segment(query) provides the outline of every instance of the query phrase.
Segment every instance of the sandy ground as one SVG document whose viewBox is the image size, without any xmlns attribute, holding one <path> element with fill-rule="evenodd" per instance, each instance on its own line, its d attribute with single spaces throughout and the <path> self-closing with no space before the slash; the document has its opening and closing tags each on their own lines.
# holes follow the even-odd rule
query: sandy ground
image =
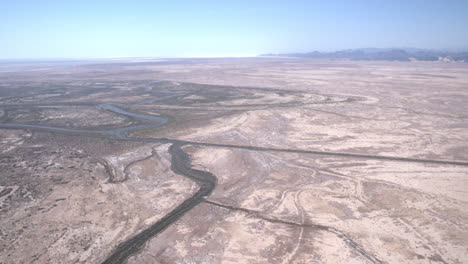
<svg viewBox="0 0 468 264">
<path fill-rule="evenodd" d="M 48 146 L 35 142 L 34 138 L 25 143 L 21 139 L 27 137 L 29 133 L 14 131 L 2 131 L 2 146 L 3 152 L 1 169 L 2 175 L 0 204 L 2 212 L 1 224 L 0 263 L 99 263 L 112 250 L 114 245 L 143 230 L 162 217 L 196 190 L 196 186 L 188 180 L 171 172 L 167 151 L 167 145 L 150 145 L 107 156 L 102 159 L 94 158 L 82 150 L 60 146 L 49 142 Z M 126 179 L 118 183 L 109 183 L 109 174 L 105 167 L 106 160 L 118 178 L 125 174 Z M 6 162 L 7 157 L 11 158 Z"/>
<path fill-rule="evenodd" d="M 86 105 L 76 105 L 86 103 L 135 103 L 129 110 L 171 117 L 168 126 L 131 133 L 135 137 L 179 139 L 194 142 L 341 153 L 366 154 L 366 158 L 206 146 L 188 144 L 184 149 L 190 155 L 194 169 L 212 172 L 218 179 L 218 185 L 208 198 L 164 231 L 148 241 L 144 249 L 129 258 L 129 263 L 468 263 L 468 249 L 468 166 L 374 159 L 370 156 L 385 156 L 431 160 L 468 162 L 468 89 L 468 65 L 463 63 L 421 62 L 373 62 L 327 61 L 279 58 L 246 59 L 163 60 L 153 63 L 79 64 L 72 67 L 44 68 L 26 72 L 19 70 L 0 74 L 0 123 L 39 124 L 80 128 L 107 128 L 127 126 L 132 120 Z M 0 263 L 100 263 L 122 242 L 151 225 L 194 193 L 198 187 L 192 181 L 171 171 L 169 144 L 133 143 L 29 131 L 0 129 L 0 198 L 1 218 Z M 49 104 L 49 106 L 20 108 L 17 104 Z M 75 105 L 50 106 L 51 103 L 68 103 Z"/>
<path fill-rule="evenodd" d="M 468 184 L 465 167 L 402 163 L 390 161 L 352 160 L 345 158 L 326 158 L 316 155 L 273 153 L 250 151 L 215 149 L 197 149 L 193 155 L 195 164 L 219 176 L 219 186 L 209 200 L 236 207 L 250 210 L 271 218 L 327 226 L 345 233 L 380 260 L 389 263 L 411 262 L 416 263 L 425 263 L 432 259 L 441 259 L 449 263 L 463 263 L 466 255 L 465 243 L 468 238 L 466 231 L 466 223 L 468 219 L 466 204 L 468 197 L 464 187 Z M 337 263 L 334 259 L 327 259 L 328 253 L 323 252 L 307 257 L 311 252 L 306 244 L 295 252 L 297 263 L 303 263 L 297 259 L 306 258 L 318 259 L 327 263 Z M 289 234 L 302 242 L 303 232 L 310 232 L 307 227 L 302 231 Z M 257 246 L 265 250 L 277 246 L 279 241 L 268 246 Z M 340 252 L 341 245 L 337 243 L 332 245 L 333 251 Z M 277 254 L 282 257 L 290 251 L 286 250 Z M 316 239 L 310 243 L 328 244 Z M 327 238 L 334 235 L 329 232 L 323 235 Z M 246 236 L 244 243 L 249 243 L 250 237 Z M 231 250 L 231 246 L 227 244 L 224 250 Z M 262 259 L 254 263 L 265 263 Z M 276 235 L 270 234 L 274 238 L 279 239 Z"/>
<path fill-rule="evenodd" d="M 197 148 L 192 154 L 196 168 L 209 171 L 218 176 L 219 184 L 215 192 L 209 199 L 221 204 L 249 210 L 255 213 L 223 209 L 215 209 L 213 205 L 204 205 L 199 209 L 208 212 L 207 229 L 201 234 L 193 235 L 184 229 L 189 223 L 183 221 L 149 244 L 146 252 L 133 259 L 136 264 L 151 260 L 186 263 L 194 262 L 209 263 L 328 263 L 373 262 L 331 231 L 318 231 L 308 227 L 271 227 L 272 223 L 252 215 L 258 214 L 274 219 L 321 225 L 335 229 L 345 234 L 378 260 L 387 263 L 464 263 L 468 261 L 466 224 L 468 219 L 467 167 L 458 166 L 329 157 L 310 155 L 261 152 L 220 148 Z M 236 145 L 259 146 L 405 157 L 467 161 L 468 123 L 464 104 L 468 103 L 468 94 L 465 88 L 468 75 L 466 64 L 349 62 L 313 63 L 292 61 L 288 63 L 241 63 L 235 66 L 228 62 L 211 62 L 219 66 L 218 70 L 191 65 L 178 72 L 178 64 L 167 71 L 160 67 L 160 75 L 167 79 L 219 85 L 260 86 L 286 90 L 296 90 L 311 94 L 307 104 L 294 107 L 254 108 L 252 101 L 230 101 L 249 109 L 227 117 L 214 118 L 205 125 L 174 133 L 177 138 L 198 142 L 223 143 Z M 361 100 L 348 103 L 319 103 L 319 96 L 356 96 Z M 275 95 L 266 94 L 257 102 L 275 101 Z M 211 104 L 210 109 L 224 110 L 223 105 Z M 159 241 L 174 242 L 167 246 Z M 207 252 L 194 255 L 186 252 Z M 197 216 L 193 211 L 187 219 Z"/>
</svg>

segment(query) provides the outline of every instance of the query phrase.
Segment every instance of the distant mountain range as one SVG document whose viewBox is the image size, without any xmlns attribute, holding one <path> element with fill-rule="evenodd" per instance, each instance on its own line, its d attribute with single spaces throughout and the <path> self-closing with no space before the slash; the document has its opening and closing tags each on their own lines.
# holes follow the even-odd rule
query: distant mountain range
<svg viewBox="0 0 468 264">
<path fill-rule="evenodd" d="M 461 61 L 468 62 L 468 52 L 427 50 L 410 48 L 406 49 L 394 48 L 385 49 L 375 48 L 365 48 L 361 49 L 351 49 L 332 52 L 322 52 L 316 51 L 304 53 L 264 54 L 259 56 L 279 56 L 294 57 L 307 58 L 330 59 L 368 60 L 399 61 L 411 61 L 415 60 L 420 61 L 443 61 L 448 62 Z"/>
</svg>

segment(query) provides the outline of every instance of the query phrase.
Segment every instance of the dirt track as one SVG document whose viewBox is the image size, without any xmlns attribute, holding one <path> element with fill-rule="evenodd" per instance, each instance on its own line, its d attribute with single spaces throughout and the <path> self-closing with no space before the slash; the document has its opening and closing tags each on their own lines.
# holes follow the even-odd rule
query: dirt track
<svg viewBox="0 0 468 264">
<path fill-rule="evenodd" d="M 462 101 L 455 77 L 443 95 L 438 89 L 404 90 L 405 84 L 375 89 L 365 82 L 342 75 L 354 81 L 335 89 L 336 81 L 321 90 L 308 90 L 300 82 L 296 87 L 278 88 L 257 88 L 167 82 L 71 82 L 43 83 L 20 96 L 0 97 L 0 126 L 6 153 L 1 155 L 6 174 L 25 180 L 3 181 L 0 191 L 4 200 L 24 194 L 20 184 L 44 185 L 45 196 L 54 184 L 68 191 L 55 191 L 39 205 L 25 209 L 46 222 L 53 218 L 53 208 L 81 221 L 64 220 L 61 230 L 52 225 L 42 231 L 51 233 L 45 250 L 37 250 L 24 258 L 8 248 L 6 261 L 12 259 L 51 262 L 65 249 L 75 261 L 100 262 L 107 256 L 105 263 L 132 263 L 190 261 L 217 263 L 235 260 L 277 263 L 299 262 L 315 257 L 324 262 L 335 263 L 353 258 L 349 263 L 439 260 L 457 263 L 464 250 L 458 246 L 463 240 L 464 199 L 463 182 L 468 164 L 463 143 L 466 117 L 457 109 L 458 101 Z M 90 235 L 77 228 L 106 220 L 110 221 L 100 234 L 111 234 L 105 238 L 88 228 Z M 36 229 L 29 229 L 26 236 L 14 235 L 9 237 L 24 243 L 43 235 Z M 65 210 L 79 201 L 88 213 L 80 218 Z M 87 177 L 94 180 L 85 187 L 68 184 L 72 180 L 79 182 Z M 250 75 L 251 80 L 264 80 L 261 71 Z M 387 75 L 375 75 L 369 69 L 370 77 L 388 81 Z M 289 66 L 266 74 L 286 74 Z M 302 80 L 292 69 L 290 80 Z M 25 214 L 22 226 L 26 226 L 31 217 Z M 330 67 L 341 67 L 340 71 L 351 69 L 332 63 Z M 453 99 L 454 103 L 446 106 L 443 101 Z M 94 242 L 80 241 L 90 236 Z M 39 171 L 44 178 L 26 176 L 35 176 Z M 40 149 L 51 150 L 38 155 Z M 63 174 L 62 168 L 73 173 Z M 67 180 L 59 175 L 71 175 Z M 73 249 L 78 243 L 83 249 Z M 67 157 L 81 157 L 75 161 Z M 30 170 L 16 170 L 22 166 Z M 325 75 L 332 71 L 320 71 Z M 9 226 L 12 232 L 18 228 Z"/>
<path fill-rule="evenodd" d="M 194 180 L 199 185 L 199 190 L 191 197 L 183 202 L 157 222 L 147 229 L 119 245 L 114 249 L 112 254 L 102 264 L 123 263 L 133 254 L 139 251 L 148 240 L 162 231 L 177 220 L 187 212 L 202 202 L 214 190 L 217 180 L 215 176 L 209 172 L 192 169 L 190 164 L 191 162 L 189 156 L 182 150 L 182 146 L 193 145 L 211 147 L 242 149 L 257 151 L 265 151 L 298 153 L 347 157 L 363 159 L 367 159 L 386 160 L 404 162 L 428 163 L 461 166 L 468 166 L 467 162 L 421 159 L 381 156 L 361 154 L 341 153 L 288 149 L 264 148 L 266 147 L 202 143 L 169 139 L 135 138 L 128 137 L 125 132 L 129 132 L 156 127 L 166 124 L 165 120 L 144 114 L 128 112 L 114 105 L 106 105 L 103 109 L 134 118 L 137 121 L 146 121 L 151 120 L 153 124 L 140 125 L 136 124 L 132 126 L 124 128 L 118 128 L 106 131 L 96 130 L 86 130 L 59 128 L 45 126 L 18 124 L 0 124 L 0 128 L 21 129 L 28 129 L 53 132 L 77 134 L 84 136 L 106 136 L 113 139 L 147 142 L 158 142 L 171 143 L 169 151 L 172 157 L 172 162 L 171 167 L 174 172 Z M 373 263 L 382 263 L 377 259 L 365 250 L 348 236 L 342 232 L 327 226 L 317 225 L 313 225 L 309 227 L 328 231 L 338 235 Z M 245 209 L 220 204 L 210 201 L 205 202 L 232 210 L 239 210 L 251 214 L 252 212 Z M 295 223 L 262 217 L 262 219 L 285 224 L 300 225 Z"/>
</svg>

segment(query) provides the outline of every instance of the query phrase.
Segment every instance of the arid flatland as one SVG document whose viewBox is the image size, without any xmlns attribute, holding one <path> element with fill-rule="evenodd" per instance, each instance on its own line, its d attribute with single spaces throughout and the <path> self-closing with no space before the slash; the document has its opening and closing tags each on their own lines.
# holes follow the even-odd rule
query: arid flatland
<svg viewBox="0 0 468 264">
<path fill-rule="evenodd" d="M 278 57 L 274 58 L 130 60 L 101 60 L 58 62 L 0 62 L 0 263 L 362 263 L 468 263 L 468 63 L 320 60 Z"/>
</svg>

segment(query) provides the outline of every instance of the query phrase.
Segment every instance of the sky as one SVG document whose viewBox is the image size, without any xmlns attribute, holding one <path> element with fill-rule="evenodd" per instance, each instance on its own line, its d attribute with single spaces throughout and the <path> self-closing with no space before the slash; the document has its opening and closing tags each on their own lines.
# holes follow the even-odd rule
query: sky
<svg viewBox="0 0 468 264">
<path fill-rule="evenodd" d="M 131 1 L 107 0 L 0 0 L 0 58 L 52 58 L 167 57 L 222 56 L 248 56 L 267 53 L 305 52 L 316 50 L 322 51 L 374 47 L 380 48 L 403 47 L 468 50 L 468 0 L 328 0 L 324 1 L 304 0 L 202 0 L 195 1 L 184 0 L 135 0 Z"/>
</svg>

